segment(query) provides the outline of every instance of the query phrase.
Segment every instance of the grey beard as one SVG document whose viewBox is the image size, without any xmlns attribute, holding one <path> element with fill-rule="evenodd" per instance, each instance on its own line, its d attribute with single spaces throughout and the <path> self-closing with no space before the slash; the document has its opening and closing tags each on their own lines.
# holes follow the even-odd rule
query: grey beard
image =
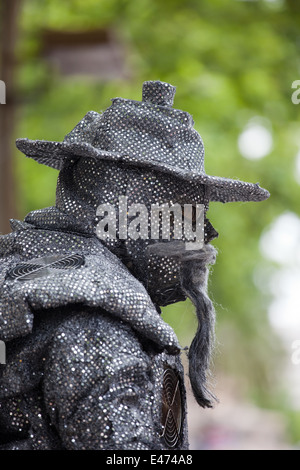
<svg viewBox="0 0 300 470">
<path fill-rule="evenodd" d="M 181 281 L 182 289 L 195 306 L 198 323 L 197 331 L 189 349 L 188 355 L 189 363 L 189 376 L 193 393 L 196 400 L 199 405 L 204 408 L 213 406 L 213 403 L 216 399 L 212 392 L 208 390 L 207 384 L 210 362 L 214 344 L 215 311 L 212 303 L 207 294 L 208 264 L 214 264 L 216 256 L 216 251 L 214 247 L 210 245 L 206 245 L 202 250 L 188 254 L 186 260 L 183 259 L 181 270 Z"/>
<path fill-rule="evenodd" d="M 207 294 L 208 265 L 214 264 L 216 259 L 216 249 L 211 245 L 207 244 L 200 250 L 190 251 L 185 249 L 185 245 L 183 241 L 173 241 L 169 243 L 157 243 L 146 248 L 150 253 L 154 253 L 159 256 L 168 256 L 176 260 L 180 268 L 180 289 L 183 295 L 191 300 L 195 307 L 198 324 L 197 330 L 188 352 L 189 366 L 189 376 L 193 393 L 198 404 L 204 408 L 213 406 L 213 403 L 216 399 L 212 393 L 208 390 L 207 384 L 209 372 L 210 361 L 213 350 L 214 342 L 215 312 L 214 307 Z"/>
</svg>

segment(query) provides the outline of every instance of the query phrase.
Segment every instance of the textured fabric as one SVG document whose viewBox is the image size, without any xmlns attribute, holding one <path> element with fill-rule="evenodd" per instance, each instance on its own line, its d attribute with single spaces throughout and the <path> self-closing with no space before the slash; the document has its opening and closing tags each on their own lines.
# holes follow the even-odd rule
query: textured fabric
<svg viewBox="0 0 300 470">
<path fill-rule="evenodd" d="M 142 343 L 127 324 L 118 322 L 100 310 L 67 309 L 61 310 L 52 310 L 36 313 L 36 321 L 32 334 L 22 340 L 9 342 L 7 366 L 3 366 L 0 390 L 0 420 L 2 435 L 2 449 L 14 449 L 53 450 L 57 449 L 82 450 L 136 449 L 140 450 L 169 448 L 162 437 L 161 412 L 162 378 L 165 365 L 168 364 L 181 375 L 181 393 L 184 398 L 182 367 L 178 358 L 156 350 L 149 345 Z M 188 448 L 185 417 L 177 448 Z"/>
<path fill-rule="evenodd" d="M 190 114 L 171 108 L 176 88 L 160 82 L 145 82 L 143 89 L 143 102 L 117 98 L 102 115 L 91 111 L 61 143 L 19 140 L 17 146 L 28 156 L 59 170 L 55 207 L 30 212 L 23 221 L 12 220 L 12 233 L 0 237 L 0 340 L 6 342 L 7 363 L 0 366 L 0 444 L 2 449 L 188 449 L 184 376 L 180 355 L 183 351 L 173 330 L 161 319 L 159 307 L 190 298 L 195 306 L 198 328 L 188 353 L 190 382 L 196 400 L 201 407 L 211 407 L 215 398 L 209 387 L 209 364 L 213 347 L 215 312 L 207 293 L 208 266 L 215 262 L 216 250 L 209 243 L 218 235 L 206 217 L 210 201 L 263 200 L 269 193 L 257 185 L 207 176 L 204 171 L 204 149 L 202 139 L 192 126 L 193 122 Z M 198 228 L 197 207 L 203 207 L 202 245 L 186 249 L 193 242 L 185 231 L 177 235 L 186 206 L 190 206 L 190 226 Z M 179 227 L 173 210 L 167 214 L 169 221 L 166 233 L 161 225 L 153 238 L 151 211 L 153 204 L 178 208 Z M 121 209 L 120 198 L 126 198 L 126 208 Z M 116 218 L 107 219 L 106 212 Z"/>
<path fill-rule="evenodd" d="M 117 222 L 116 231 L 116 236 L 100 240 L 127 265 L 134 276 L 142 282 L 154 303 L 163 306 L 179 301 L 185 300 L 186 296 L 182 291 L 180 284 L 180 273 L 181 265 L 176 256 L 167 256 L 174 245 L 165 240 L 158 239 L 165 243 L 163 256 L 158 256 L 153 246 L 158 240 L 151 238 L 151 229 L 153 225 L 151 218 L 151 207 L 154 202 L 159 206 L 176 204 L 183 208 L 185 204 L 202 204 L 207 212 L 209 203 L 206 193 L 206 187 L 202 185 L 191 184 L 187 187 L 168 175 L 157 173 L 152 170 L 119 166 L 111 162 L 93 161 L 83 158 L 78 161 L 69 164 L 60 172 L 58 180 L 56 204 L 57 214 L 64 213 L 63 219 L 76 220 L 77 230 L 97 236 L 97 225 L 99 221 L 97 214 L 97 206 L 109 203 L 115 210 Z M 119 201 L 121 197 L 126 197 L 126 209 L 129 213 L 131 207 L 137 207 L 141 204 L 146 213 L 139 216 L 139 223 L 145 225 L 146 229 L 145 239 L 140 232 L 138 238 L 129 235 L 124 240 L 120 239 L 120 212 Z M 218 235 L 206 218 L 204 229 L 204 239 L 206 244 Z M 130 233 L 129 228 L 136 218 L 135 214 L 126 219 L 126 233 Z M 46 214 L 42 211 L 39 217 L 41 225 L 45 223 Z M 32 218 L 27 216 L 26 221 L 32 220 L 35 224 L 38 215 L 34 214 Z M 49 218 L 53 226 L 55 218 L 52 211 Z M 183 243 L 187 240 L 182 230 L 180 239 Z M 169 238 L 174 241 L 174 234 L 170 233 Z M 182 249 L 183 255 L 185 250 L 183 245 Z"/>
<path fill-rule="evenodd" d="M 32 310 L 54 308 L 66 306 L 70 303 L 75 304 L 84 304 L 89 307 L 100 307 L 120 318 L 130 323 L 141 333 L 165 346 L 175 349 L 179 348 L 176 337 L 171 328 L 162 321 L 143 286 L 132 276 L 121 261 L 108 250 L 94 237 L 85 237 L 60 231 L 35 230 L 27 225 L 25 229 L 17 230 L 12 240 L 12 235 L 1 237 L 3 241 L 8 237 L 11 242 L 9 251 L 6 243 L 6 256 L 2 258 L 1 271 L 2 282 L 0 303 L 1 307 L 0 324 L 0 338 L 6 342 L 22 334 L 30 333 L 33 323 Z M 9 275 L 10 269 L 18 265 L 24 266 L 24 262 L 30 260 L 30 264 L 36 263 L 35 259 L 39 256 L 40 262 L 50 254 L 60 254 L 62 259 L 75 254 L 84 256 L 84 264 L 78 268 L 68 267 L 58 270 L 54 268 L 53 273 L 50 268 L 46 274 L 38 270 L 36 276 L 29 279 L 21 277 L 12 280 Z"/>
<path fill-rule="evenodd" d="M 7 342 L 7 365 L 1 365 L 0 396 L 0 438 L 5 441 L 4 448 L 32 449 L 162 449 L 167 447 L 162 436 L 162 379 L 165 366 L 169 364 L 180 376 L 183 416 L 185 408 L 182 367 L 179 360 L 180 347 L 173 331 L 160 317 L 145 289 L 129 272 L 123 264 L 94 237 L 84 237 L 77 234 L 36 229 L 30 224 L 15 222 L 16 232 L 0 238 L 2 242 L 0 327 L 1 339 Z M 84 257 L 84 264 L 79 266 L 63 265 L 62 261 L 75 255 Z M 187 448 L 186 418 L 184 418 L 178 444 L 179 448 Z M 55 264 L 60 259 L 60 268 Z"/>
</svg>

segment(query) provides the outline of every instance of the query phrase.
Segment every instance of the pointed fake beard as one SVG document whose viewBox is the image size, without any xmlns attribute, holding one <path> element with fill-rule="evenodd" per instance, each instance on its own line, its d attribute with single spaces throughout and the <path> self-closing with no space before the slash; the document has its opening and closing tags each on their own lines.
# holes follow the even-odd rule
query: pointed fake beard
<svg viewBox="0 0 300 470">
<path fill-rule="evenodd" d="M 188 253 L 183 257 L 181 269 L 181 283 L 182 289 L 195 306 L 198 323 L 197 331 L 189 349 L 188 355 L 189 363 L 189 376 L 193 393 L 196 400 L 199 405 L 204 408 L 211 407 L 216 399 L 214 395 L 209 391 L 207 386 L 210 362 L 213 349 L 214 341 L 215 311 L 212 303 L 207 294 L 208 264 L 214 264 L 216 256 L 216 249 L 210 245 L 206 245 L 202 250 Z"/>
<path fill-rule="evenodd" d="M 186 250 L 185 243 L 181 240 L 164 243 L 155 243 L 146 247 L 147 256 L 145 258 L 147 267 L 151 255 L 156 255 L 157 268 L 155 273 L 153 286 L 148 282 L 147 287 L 150 295 L 154 302 L 157 301 L 158 305 L 167 305 L 176 301 L 183 300 L 188 297 L 194 304 L 198 321 L 197 331 L 189 349 L 188 357 L 189 361 L 189 376 L 193 393 L 198 404 L 202 407 L 212 407 L 216 399 L 207 386 L 210 362 L 213 350 L 214 342 L 215 309 L 207 294 L 208 265 L 214 265 L 216 258 L 216 249 L 208 243 L 200 250 Z M 174 274 L 169 285 L 164 284 L 166 268 Z M 147 278 L 152 271 L 144 267 L 143 271 Z"/>
</svg>

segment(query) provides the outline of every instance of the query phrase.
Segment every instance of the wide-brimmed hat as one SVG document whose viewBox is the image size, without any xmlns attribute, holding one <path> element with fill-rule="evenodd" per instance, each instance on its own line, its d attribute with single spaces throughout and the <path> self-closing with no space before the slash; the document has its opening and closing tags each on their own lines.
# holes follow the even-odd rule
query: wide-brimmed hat
<svg viewBox="0 0 300 470">
<path fill-rule="evenodd" d="M 196 182 L 207 185 L 210 200 L 223 202 L 238 201 L 260 201 L 269 198 L 269 192 L 256 184 L 220 177 L 206 175 L 204 168 L 204 147 L 202 139 L 198 132 L 194 129 L 194 122 L 191 114 L 172 108 L 176 88 L 170 84 L 158 81 L 148 81 L 143 83 L 142 101 L 138 101 L 119 98 L 112 99 L 112 105 L 101 114 L 93 111 L 87 113 L 71 132 L 60 142 L 38 140 L 20 139 L 16 141 L 17 148 L 27 156 L 34 159 L 38 162 L 56 169 L 61 170 L 66 162 L 81 157 L 120 162 L 132 166 L 145 167 L 170 174 L 187 182 Z"/>
</svg>

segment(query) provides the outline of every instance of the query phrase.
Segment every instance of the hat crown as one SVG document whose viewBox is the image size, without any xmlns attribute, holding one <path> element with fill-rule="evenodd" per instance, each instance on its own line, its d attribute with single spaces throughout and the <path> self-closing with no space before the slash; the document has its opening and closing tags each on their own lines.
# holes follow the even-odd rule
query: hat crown
<svg viewBox="0 0 300 470">
<path fill-rule="evenodd" d="M 143 83 L 142 98 L 142 102 L 147 102 L 158 105 L 172 107 L 173 105 L 176 89 L 177 88 L 165 82 L 155 81 L 147 81 Z"/>
<path fill-rule="evenodd" d="M 142 96 L 142 101 L 119 98 L 112 99 L 112 105 L 104 111 L 100 117 L 96 118 L 89 128 L 82 126 L 82 138 L 87 142 L 87 135 L 95 136 L 90 144 L 97 149 L 119 155 L 121 158 L 125 156 L 134 162 L 153 164 L 168 167 L 174 174 L 179 169 L 195 173 L 204 172 L 204 146 L 201 137 L 193 127 L 194 122 L 190 114 L 172 107 L 176 89 L 177 88 L 167 83 L 155 81 L 149 81 L 143 83 Z M 77 132 L 71 136 L 78 140 Z"/>
</svg>

